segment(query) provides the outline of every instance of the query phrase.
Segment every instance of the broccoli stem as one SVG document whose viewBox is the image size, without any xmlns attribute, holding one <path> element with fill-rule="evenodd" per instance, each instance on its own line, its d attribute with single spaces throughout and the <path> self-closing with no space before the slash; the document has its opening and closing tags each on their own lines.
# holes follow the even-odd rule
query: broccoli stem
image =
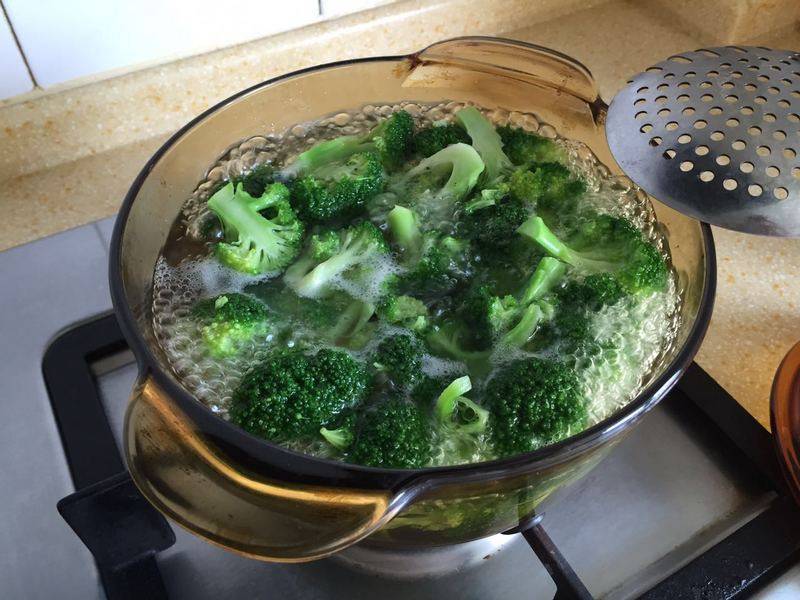
<svg viewBox="0 0 800 600">
<path fill-rule="evenodd" d="M 409 209 L 401 205 L 397 205 L 388 213 L 387 220 L 389 229 L 395 241 L 401 248 L 409 261 L 415 261 L 419 256 L 421 252 L 422 242 L 422 236 L 417 221 L 415 213 Z"/>
<path fill-rule="evenodd" d="M 353 435 L 349 428 L 342 427 L 337 429 L 332 430 L 322 427 L 320 433 L 327 443 L 340 450 L 345 450 L 350 446 L 353 440 Z"/>
<path fill-rule="evenodd" d="M 442 392 L 437 399 L 435 410 L 438 419 L 443 425 L 454 428 L 462 433 L 478 433 L 484 430 L 490 413 L 463 395 L 472 390 L 472 384 L 468 375 L 453 380 Z M 465 423 L 456 423 L 454 419 L 457 411 L 462 406 L 474 414 L 474 418 Z"/>
<path fill-rule="evenodd" d="M 522 303 L 526 305 L 545 296 L 563 277 L 566 271 L 566 265 L 562 262 L 550 256 L 541 259 L 539 264 L 529 280 L 523 291 L 522 298 Z"/>
<path fill-rule="evenodd" d="M 430 157 L 424 159 L 416 166 L 406 173 L 406 181 L 430 171 L 438 171 L 445 168 L 450 169 L 450 177 L 446 183 L 439 192 L 439 195 L 459 199 L 466 195 L 475 185 L 484 168 L 484 164 L 478 152 L 472 147 L 463 143 L 457 143 L 446 147 Z"/>
<path fill-rule="evenodd" d="M 592 272 L 605 272 L 615 270 L 618 265 L 615 263 L 586 257 L 568 247 L 551 231 L 540 217 L 534 216 L 527 220 L 518 228 L 517 232 L 531 239 L 540 245 L 550 255 L 570 265 Z"/>
<path fill-rule="evenodd" d="M 491 182 L 496 179 L 503 171 L 512 167 L 511 162 L 502 150 L 503 144 L 500 136 L 491 122 L 483 116 L 476 107 L 471 106 L 460 110 L 456 113 L 456 119 L 466 130 L 472 140 L 472 144 L 484 162 L 486 169 L 486 179 Z"/>
<path fill-rule="evenodd" d="M 345 345 L 361 331 L 375 312 L 375 306 L 370 303 L 357 300 L 348 306 L 339 318 L 336 324 L 329 333 L 329 337 L 338 345 Z"/>
<path fill-rule="evenodd" d="M 529 306 L 523 311 L 522 316 L 517 324 L 502 337 L 502 344 L 509 347 L 521 347 L 532 337 L 540 323 L 544 317 L 544 312 L 538 303 L 534 303 Z"/>
</svg>

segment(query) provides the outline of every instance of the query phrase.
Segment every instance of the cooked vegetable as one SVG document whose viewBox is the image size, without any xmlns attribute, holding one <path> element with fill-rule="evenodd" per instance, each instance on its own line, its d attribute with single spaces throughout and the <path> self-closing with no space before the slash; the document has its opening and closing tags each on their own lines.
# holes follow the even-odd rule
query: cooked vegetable
<svg viewBox="0 0 800 600">
<path fill-rule="evenodd" d="M 341 350 L 321 349 L 314 356 L 297 351 L 278 353 L 248 371 L 234 392 L 230 412 L 233 421 L 249 432 L 272 441 L 283 442 L 316 435 L 322 427 L 330 423 L 342 412 L 357 405 L 365 397 L 369 378 L 364 366 Z"/>
<path fill-rule="evenodd" d="M 400 398 L 390 398 L 372 409 L 365 412 L 358 423 L 355 438 L 349 450 L 348 458 L 359 464 L 376 467 L 407 468 L 418 468 L 426 465 L 431 455 L 431 436 L 429 420 L 419 407 Z"/>
<path fill-rule="evenodd" d="M 565 364 L 556 360 L 531 359 L 516 361 L 505 367 L 488 382 L 486 392 L 486 405 L 490 412 L 489 418 L 491 435 L 495 450 L 499 456 L 508 456 L 531 451 L 541 446 L 566 436 L 572 428 L 578 428 L 586 418 L 586 406 L 581 394 L 577 375 Z"/>
<path fill-rule="evenodd" d="M 192 314 L 200 323 L 201 335 L 206 346 L 211 354 L 218 357 L 224 357 L 234 354 L 242 342 L 248 341 L 259 335 L 266 335 L 270 329 L 268 308 L 253 296 L 237 293 L 230 293 L 201 300 L 193 307 Z"/>
<path fill-rule="evenodd" d="M 268 184 L 261 196 L 255 198 L 246 192 L 241 184 L 228 183 L 208 200 L 208 207 L 219 217 L 224 229 L 226 241 L 216 244 L 216 253 L 222 263 L 238 271 L 253 274 L 281 271 L 296 257 L 300 249 L 304 228 L 289 205 L 289 190 L 281 183 Z"/>
<path fill-rule="evenodd" d="M 654 224 L 625 198 L 571 157 L 569 144 L 510 125 L 496 126 L 477 107 L 467 107 L 433 124 L 445 111 L 418 107 L 413 114 L 399 109 L 364 133 L 328 139 L 339 118 L 309 126 L 309 135 L 320 140 L 286 164 L 271 156 L 218 190 L 207 203 L 223 225 L 224 241 L 212 241 L 218 259 L 233 269 L 262 276 L 256 280 L 199 268 L 202 284 L 232 291 L 202 300 L 191 310 L 187 327 L 169 330 L 173 321 L 162 318 L 162 330 L 194 333 L 205 352 L 198 352 L 197 371 L 219 366 L 223 373 L 210 387 L 233 422 L 255 435 L 289 447 L 368 466 L 388 468 L 421 468 L 511 456 L 554 443 L 601 419 L 634 395 L 669 334 L 668 320 L 677 306 L 666 252 L 644 232 Z M 182 287 L 179 295 L 155 294 L 154 308 L 186 295 Z M 385 108 L 349 121 L 348 128 L 370 121 Z M 212 218 L 195 230 L 220 236 Z M 197 254 L 196 240 L 188 235 L 189 261 Z M 174 313 L 179 324 L 186 311 Z"/>
</svg>

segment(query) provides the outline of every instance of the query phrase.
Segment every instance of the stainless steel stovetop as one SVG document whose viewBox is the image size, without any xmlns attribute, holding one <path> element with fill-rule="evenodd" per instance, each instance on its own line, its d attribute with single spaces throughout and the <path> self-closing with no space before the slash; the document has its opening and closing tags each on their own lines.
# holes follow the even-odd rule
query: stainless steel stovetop
<svg viewBox="0 0 800 600">
<path fill-rule="evenodd" d="M 50 341 L 65 327 L 111 309 L 105 279 L 110 219 L 11 250 L 0 254 L 2 337 L 0 343 L 0 375 L 4 384 L 0 440 L 0 594 L 4 598 L 104 598 L 92 557 L 56 511 L 56 502 L 74 490 L 42 373 L 42 357 Z M 718 434 L 667 402 L 659 406 L 596 470 L 572 488 L 544 516 L 545 529 L 595 597 L 635 598 L 764 511 L 776 497 L 735 455 L 719 445 Z M 239 557 L 205 543 L 176 528 L 177 544 L 158 555 L 158 564 L 170 598 L 279 598 L 283 599 L 440 598 L 449 595 L 462 599 L 552 598 L 556 588 L 551 579 L 519 534 L 500 551 L 474 568 L 437 577 L 397 580 L 357 572 L 331 559 L 303 565 L 266 564 Z M 123 351 L 102 357 L 93 367 L 106 414 L 119 444 L 124 406 L 136 374 L 131 355 Z M 800 598 L 800 567 L 794 566 L 756 595 L 757 598 Z M 687 589 L 673 597 L 716 598 L 712 589 Z"/>
</svg>

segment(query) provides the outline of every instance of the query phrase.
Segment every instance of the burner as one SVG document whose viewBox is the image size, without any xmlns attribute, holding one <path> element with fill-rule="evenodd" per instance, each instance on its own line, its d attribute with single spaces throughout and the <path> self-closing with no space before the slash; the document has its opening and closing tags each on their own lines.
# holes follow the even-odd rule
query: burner
<svg viewBox="0 0 800 600">
<path fill-rule="evenodd" d="M 592 598 L 592 594 L 621 598 L 671 599 L 692 594 L 709 600 L 743 598 L 785 571 L 800 555 L 800 512 L 786 491 L 769 434 L 700 368 L 693 364 L 673 392 L 586 478 L 565 492 L 546 514 L 533 517 L 512 533 L 447 548 L 428 550 L 387 550 L 365 543 L 334 558 L 303 565 L 265 564 L 238 557 L 178 530 L 177 543 L 166 520 L 139 496 L 126 473 L 118 450 L 123 409 L 136 372 L 113 314 L 107 314 L 65 331 L 51 344 L 43 360 L 44 374 L 76 492 L 59 503 L 59 510 L 93 553 L 108 599 L 129 598 L 234 597 L 269 590 L 273 598 L 306 597 L 302 590 L 325 590 L 321 598 L 356 597 L 383 581 L 383 600 L 405 597 L 436 598 L 446 594 L 487 598 L 540 597 L 548 593 L 559 600 Z M 533 561 L 531 547 L 544 565 L 544 570 Z"/>
</svg>

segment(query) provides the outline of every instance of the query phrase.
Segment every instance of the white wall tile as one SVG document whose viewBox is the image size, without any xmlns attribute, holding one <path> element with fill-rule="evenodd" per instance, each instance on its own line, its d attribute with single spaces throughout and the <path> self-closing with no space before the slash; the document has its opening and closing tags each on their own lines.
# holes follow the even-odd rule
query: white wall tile
<svg viewBox="0 0 800 600">
<path fill-rule="evenodd" d="M 33 84 L 21 55 L 12 34 L 11 28 L 2 13 L 0 11 L 0 99 L 7 98 L 33 89 Z"/>
<path fill-rule="evenodd" d="M 392 2 L 394 0 L 321 0 L 321 12 L 323 16 L 327 17 L 344 15 L 364 10 Z"/>
<path fill-rule="evenodd" d="M 307 24 L 318 18 L 318 0 L 223 0 L 2 0 L 37 82 L 44 87 L 79 77 L 143 63 L 193 54 L 247 41 Z"/>
</svg>

